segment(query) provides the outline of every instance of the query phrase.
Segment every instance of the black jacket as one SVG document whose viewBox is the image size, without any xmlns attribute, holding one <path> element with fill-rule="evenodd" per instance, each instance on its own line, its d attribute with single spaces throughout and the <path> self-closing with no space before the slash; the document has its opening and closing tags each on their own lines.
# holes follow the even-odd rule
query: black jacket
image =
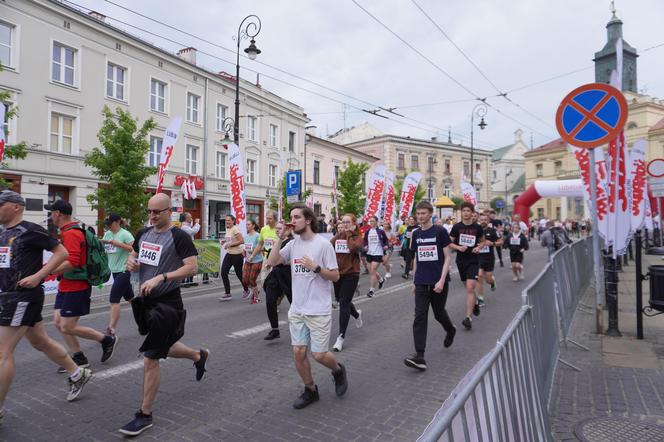
<svg viewBox="0 0 664 442">
<path fill-rule="evenodd" d="M 186 317 L 186 310 L 177 308 L 170 303 L 160 302 L 150 298 L 142 297 L 135 297 L 131 302 L 133 314 L 141 335 L 148 335 L 139 349 L 140 353 L 150 350 L 157 350 L 159 358 L 166 358 L 169 349 L 175 343 L 184 336 L 184 329 Z"/>
</svg>

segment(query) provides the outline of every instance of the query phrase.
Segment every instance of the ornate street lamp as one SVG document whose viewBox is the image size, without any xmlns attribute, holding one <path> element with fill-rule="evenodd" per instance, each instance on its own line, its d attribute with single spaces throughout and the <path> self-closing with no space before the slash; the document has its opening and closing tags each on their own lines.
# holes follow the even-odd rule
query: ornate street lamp
<svg viewBox="0 0 664 442">
<path fill-rule="evenodd" d="M 256 47 L 254 38 L 258 35 L 261 29 L 261 22 L 259 17 L 255 15 L 249 15 L 243 19 L 238 28 L 237 38 L 236 69 L 236 92 L 235 105 L 234 134 L 235 143 L 239 145 L 239 110 L 240 102 L 239 98 L 240 78 L 240 67 L 239 63 L 240 47 L 240 41 L 243 39 L 250 38 L 250 44 L 244 51 L 249 59 L 255 60 L 257 56 L 262 51 Z"/>
<path fill-rule="evenodd" d="M 475 172 L 474 157 L 474 120 L 475 116 L 482 118 L 479 124 L 478 122 L 478 126 L 483 131 L 488 124 L 484 121 L 484 117 L 488 110 L 487 106 L 483 103 L 478 103 L 473 109 L 471 113 L 471 135 L 470 156 L 470 160 L 471 164 L 470 170 L 471 178 L 470 176 L 471 184 L 474 189 L 474 176 Z"/>
</svg>

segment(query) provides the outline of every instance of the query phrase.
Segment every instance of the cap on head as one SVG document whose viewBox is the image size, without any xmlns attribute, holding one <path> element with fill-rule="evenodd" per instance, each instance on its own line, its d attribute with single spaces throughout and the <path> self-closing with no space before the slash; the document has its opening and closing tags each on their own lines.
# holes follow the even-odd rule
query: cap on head
<svg viewBox="0 0 664 442">
<path fill-rule="evenodd" d="M 19 194 L 13 191 L 9 190 L 5 190 L 0 193 L 0 204 L 8 202 L 19 204 L 25 207 L 25 201 L 23 197 Z"/>
<path fill-rule="evenodd" d="M 120 215 L 116 213 L 110 213 L 108 217 L 106 218 L 105 223 L 106 226 L 109 226 L 114 222 L 122 221 L 120 220 L 122 219 Z"/>
<path fill-rule="evenodd" d="M 70 203 L 61 199 L 49 204 L 44 205 L 44 208 L 48 211 L 58 211 L 65 215 L 72 215 L 73 211 L 72 207 Z"/>
</svg>

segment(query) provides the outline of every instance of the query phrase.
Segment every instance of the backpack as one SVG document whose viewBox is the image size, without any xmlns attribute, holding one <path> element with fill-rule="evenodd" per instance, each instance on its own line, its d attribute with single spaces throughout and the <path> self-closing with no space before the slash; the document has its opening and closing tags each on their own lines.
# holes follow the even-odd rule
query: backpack
<svg viewBox="0 0 664 442">
<path fill-rule="evenodd" d="M 111 272 L 108 263 L 108 258 L 104 246 L 91 228 L 87 228 L 84 224 L 69 227 L 66 230 L 76 229 L 82 232 L 85 239 L 86 263 L 84 267 L 76 268 L 63 274 L 64 279 L 77 280 L 86 280 L 93 286 L 97 286 L 107 282 L 111 275 Z"/>
<path fill-rule="evenodd" d="M 564 234 L 560 229 L 557 228 L 552 230 L 552 231 L 554 250 L 558 250 L 564 246 L 566 243 L 567 245 L 567 240 Z"/>
</svg>

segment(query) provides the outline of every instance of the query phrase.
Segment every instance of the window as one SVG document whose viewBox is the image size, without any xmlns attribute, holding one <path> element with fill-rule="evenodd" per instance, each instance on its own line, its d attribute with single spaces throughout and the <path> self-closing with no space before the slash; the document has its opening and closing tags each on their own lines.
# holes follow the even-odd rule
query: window
<svg viewBox="0 0 664 442">
<path fill-rule="evenodd" d="M 434 190 L 431 184 L 430 184 L 428 188 L 428 197 L 429 201 L 433 201 L 434 199 Z"/>
<path fill-rule="evenodd" d="M 405 168 L 405 157 L 404 153 L 398 153 L 397 156 L 397 168 L 400 170 L 404 170 Z"/>
<path fill-rule="evenodd" d="M 339 171 L 340 169 L 338 165 L 335 165 L 334 168 L 334 172 L 335 182 L 336 180 L 338 185 Z"/>
<path fill-rule="evenodd" d="M 107 68 L 106 97 L 113 98 L 121 101 L 125 101 L 125 87 L 126 69 L 108 62 Z"/>
<path fill-rule="evenodd" d="M 555 175 L 560 175 L 562 171 L 562 161 L 556 161 L 554 164 Z"/>
<path fill-rule="evenodd" d="M 57 42 L 53 42 L 52 59 L 52 80 L 57 82 L 66 84 L 72 86 L 75 84 L 75 75 L 74 75 L 76 51 L 74 48 L 69 47 Z"/>
<path fill-rule="evenodd" d="M 497 178 L 497 171 L 494 169 L 492 172 L 492 179 L 495 181 Z"/>
<path fill-rule="evenodd" d="M 270 146 L 275 148 L 278 147 L 278 126 L 271 124 L 270 125 Z"/>
<path fill-rule="evenodd" d="M 464 161 L 463 164 L 463 174 L 465 178 L 469 179 L 470 177 L 470 165 L 469 161 Z"/>
<path fill-rule="evenodd" d="M 536 169 L 536 176 L 540 176 L 539 177 L 543 176 L 543 165 L 540 163 L 535 165 Z"/>
<path fill-rule="evenodd" d="M 276 188 L 277 165 L 271 164 L 269 165 L 268 174 L 268 182 L 270 187 L 272 188 Z"/>
<path fill-rule="evenodd" d="M 544 209 L 542 208 L 537 208 L 537 218 L 540 219 L 544 218 Z"/>
<path fill-rule="evenodd" d="M 216 116 L 216 130 L 219 132 L 225 132 L 225 129 L 223 123 L 224 119 L 227 117 L 228 113 L 228 107 L 218 103 L 217 105 Z"/>
<path fill-rule="evenodd" d="M 247 159 L 247 169 L 245 172 L 246 182 L 249 183 L 255 183 L 256 163 L 257 161 L 253 159 Z"/>
<path fill-rule="evenodd" d="M 451 189 L 449 185 L 447 184 L 446 184 L 443 191 L 444 196 L 449 197 L 447 198 L 451 197 Z"/>
<path fill-rule="evenodd" d="M 445 173 L 447 174 L 451 174 L 451 168 L 450 159 L 445 159 L 444 161 Z"/>
<path fill-rule="evenodd" d="M 216 171 L 216 178 L 226 179 L 226 172 L 227 154 L 223 152 L 216 152 L 216 161 L 215 165 Z"/>
<path fill-rule="evenodd" d="M 0 61 L 3 66 L 9 67 L 13 66 L 14 61 L 13 58 L 13 44 L 15 28 L 14 26 L 4 22 L 0 22 Z"/>
<path fill-rule="evenodd" d="M 51 113 L 50 136 L 50 142 L 49 151 L 56 152 L 72 154 L 74 123 L 74 117 Z"/>
<path fill-rule="evenodd" d="M 251 141 L 257 141 L 256 127 L 257 125 L 257 117 L 253 116 L 248 116 L 247 119 L 247 123 L 248 139 Z"/>
<path fill-rule="evenodd" d="M 316 160 L 314 160 L 313 165 L 313 183 L 316 184 L 320 184 L 320 161 Z"/>
<path fill-rule="evenodd" d="M 295 132 L 289 131 L 289 138 L 288 151 L 291 152 L 295 152 L 296 134 Z"/>
<path fill-rule="evenodd" d="M 258 204 L 247 203 L 247 219 L 259 220 L 263 219 L 262 216 L 262 205 Z"/>
<path fill-rule="evenodd" d="M 411 168 L 414 169 L 419 169 L 419 159 L 418 155 L 411 155 Z"/>
<path fill-rule="evenodd" d="M 192 175 L 198 175 L 197 165 L 198 161 L 197 155 L 198 157 L 198 150 L 199 150 L 198 146 L 186 144 L 186 156 L 185 173 Z"/>
<path fill-rule="evenodd" d="M 429 156 L 427 157 L 428 163 L 428 170 L 429 172 L 433 172 L 435 161 L 434 157 L 433 156 Z"/>
<path fill-rule="evenodd" d="M 167 84 L 161 81 L 152 78 L 151 82 L 150 105 L 150 109 L 153 111 L 165 113 L 166 105 L 165 107 L 166 100 Z"/>
<path fill-rule="evenodd" d="M 155 136 L 150 136 L 150 147 L 148 161 L 148 165 L 151 167 L 157 167 L 160 162 L 161 149 L 162 150 L 163 139 Z"/>
<path fill-rule="evenodd" d="M 192 93 L 187 93 L 187 121 L 194 123 L 199 123 L 199 110 L 200 96 L 196 95 Z"/>
</svg>

